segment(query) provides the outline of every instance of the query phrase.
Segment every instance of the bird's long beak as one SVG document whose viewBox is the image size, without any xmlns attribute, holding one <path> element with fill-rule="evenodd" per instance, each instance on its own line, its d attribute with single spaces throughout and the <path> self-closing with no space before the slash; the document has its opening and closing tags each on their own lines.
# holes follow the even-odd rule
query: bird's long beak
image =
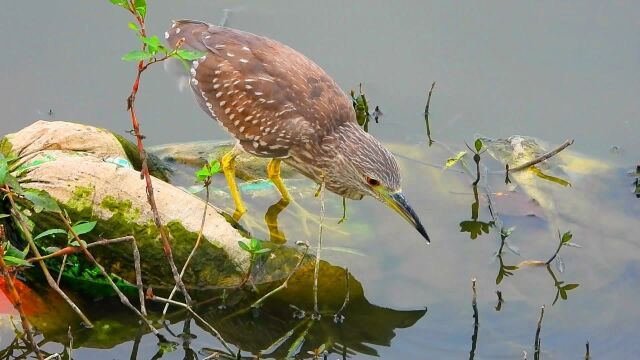
<svg viewBox="0 0 640 360">
<path fill-rule="evenodd" d="M 380 192 L 380 194 L 385 203 L 402 216 L 406 220 L 415 227 L 418 232 L 423 236 L 428 243 L 430 243 L 429 237 L 425 229 L 421 223 L 420 220 L 415 212 L 407 202 L 402 192 L 392 193 Z"/>
</svg>

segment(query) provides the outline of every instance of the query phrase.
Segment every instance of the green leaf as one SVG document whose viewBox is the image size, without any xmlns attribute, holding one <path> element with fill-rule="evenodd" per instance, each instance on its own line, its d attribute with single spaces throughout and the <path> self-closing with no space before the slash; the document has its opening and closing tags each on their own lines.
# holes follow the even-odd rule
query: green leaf
<svg viewBox="0 0 640 360">
<path fill-rule="evenodd" d="M 272 249 L 268 248 L 261 248 L 263 249 L 256 250 L 255 249 L 254 254 L 262 254 L 266 253 L 271 252 Z"/>
<path fill-rule="evenodd" d="M 157 36 L 147 37 L 141 36 L 140 38 L 142 42 L 146 44 L 148 46 L 149 52 L 149 53 L 153 54 L 157 53 L 158 50 L 161 45 L 161 43 L 158 37 Z"/>
<path fill-rule="evenodd" d="M 261 245 L 257 239 L 253 238 L 251 238 L 249 247 L 253 250 L 256 250 L 261 248 Z"/>
<path fill-rule="evenodd" d="M 252 252 L 252 250 L 246 243 L 242 241 L 238 241 L 238 245 L 244 250 L 248 252 Z"/>
<path fill-rule="evenodd" d="M 568 242 L 572 239 L 572 235 L 570 231 L 566 232 L 562 235 L 561 241 L 563 244 Z"/>
<path fill-rule="evenodd" d="M 110 2 L 114 5 L 120 6 L 124 8 L 127 8 L 128 5 L 126 0 L 110 0 Z"/>
<path fill-rule="evenodd" d="M 26 261 L 26 260 L 11 256 L 4 256 L 3 258 L 6 264 L 10 266 L 28 266 L 26 267 L 32 266 L 32 264 Z"/>
<path fill-rule="evenodd" d="M 147 6 L 145 0 L 135 0 L 134 3 L 134 7 L 137 13 L 144 19 L 146 15 Z"/>
<path fill-rule="evenodd" d="M 580 286 L 578 285 L 580 284 L 568 284 L 562 287 L 562 289 L 566 291 L 572 290 Z"/>
<path fill-rule="evenodd" d="M 81 246 L 79 245 L 81 244 L 77 241 L 74 241 L 69 244 L 69 245 L 77 247 Z M 87 244 L 84 240 L 81 240 L 81 242 L 86 248 Z"/>
<path fill-rule="evenodd" d="M 567 295 L 566 291 L 562 288 L 559 289 L 560 295 L 560 296 L 563 300 L 567 300 Z"/>
<path fill-rule="evenodd" d="M 38 239 L 53 235 L 60 234 L 66 234 L 66 231 L 56 228 L 55 229 L 51 229 L 44 231 L 33 238 L 33 240 L 38 240 Z"/>
<path fill-rule="evenodd" d="M 14 246 L 8 242 L 3 246 L 5 246 L 5 250 L 4 257 L 9 256 L 21 259 L 24 259 L 26 256 L 26 252 L 24 252 Z M 28 252 L 28 247 L 27 250 Z"/>
<path fill-rule="evenodd" d="M 1 154 L 0 155 L 0 185 L 4 185 L 5 183 L 5 179 L 9 171 L 8 168 L 8 163 L 6 158 Z"/>
<path fill-rule="evenodd" d="M 132 22 L 130 22 L 129 21 L 128 26 L 131 30 L 133 30 L 137 32 L 139 31 L 138 25 Z"/>
<path fill-rule="evenodd" d="M 576 243 L 570 242 L 566 242 L 568 243 L 563 243 L 564 246 L 574 247 L 578 248 L 582 248 L 582 246 Z"/>
<path fill-rule="evenodd" d="M 61 210 L 56 201 L 46 192 L 41 190 L 35 189 L 26 189 L 21 195 L 28 200 L 33 204 L 33 209 L 36 213 L 40 213 L 42 211 L 61 213 Z"/>
<path fill-rule="evenodd" d="M 207 168 L 203 167 L 195 173 L 196 176 L 198 181 L 202 182 L 209 178 L 209 172 Z"/>
<path fill-rule="evenodd" d="M 88 233 L 92 231 L 95 227 L 97 223 L 96 221 L 89 222 L 87 221 L 81 221 L 76 224 L 72 227 L 73 231 L 78 235 L 80 235 Z"/>
<path fill-rule="evenodd" d="M 480 151 L 483 147 L 483 143 L 481 139 L 476 139 L 474 145 L 475 148 L 477 152 L 481 152 Z"/>
<path fill-rule="evenodd" d="M 9 217 L 12 215 L 8 214 L 0 214 L 0 219 L 3 218 Z"/>
<path fill-rule="evenodd" d="M 447 159 L 446 163 L 445 164 L 445 169 L 449 168 L 453 166 L 457 163 L 465 156 L 467 152 L 466 151 L 462 151 L 458 153 L 452 158 Z"/>
<path fill-rule="evenodd" d="M 212 176 L 220 172 L 221 170 L 221 165 L 219 161 L 218 160 L 214 160 L 210 162 L 209 167 L 210 167 L 209 174 Z"/>
<path fill-rule="evenodd" d="M 200 58 L 206 55 L 206 53 L 198 51 L 194 51 L 182 49 L 178 49 L 176 52 L 176 56 L 180 58 L 181 59 L 188 61 L 192 61 Z"/>
<path fill-rule="evenodd" d="M 123 61 L 136 61 L 145 60 L 153 58 L 154 55 L 148 52 L 143 51 L 139 50 L 134 50 L 124 55 L 122 58 Z"/>
<path fill-rule="evenodd" d="M 23 192 L 24 191 L 15 177 L 9 174 L 7 174 L 4 180 L 4 183 L 10 187 L 13 191 L 19 194 L 22 194 Z"/>
</svg>

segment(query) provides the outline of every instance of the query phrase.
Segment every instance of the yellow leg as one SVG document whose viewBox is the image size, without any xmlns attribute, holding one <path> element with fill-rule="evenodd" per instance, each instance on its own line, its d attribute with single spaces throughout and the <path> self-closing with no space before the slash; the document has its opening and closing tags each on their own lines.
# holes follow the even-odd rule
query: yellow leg
<svg viewBox="0 0 640 360">
<path fill-rule="evenodd" d="M 233 216 L 236 221 L 247 211 L 242 201 L 236 181 L 235 176 L 235 158 L 237 154 L 233 150 L 223 156 L 221 160 L 222 169 L 226 178 L 230 191 L 232 197 L 234 201 L 236 208 Z"/>
<path fill-rule="evenodd" d="M 284 203 L 288 204 L 291 199 L 285 186 L 280 176 L 280 171 L 281 159 L 272 159 L 267 166 L 267 173 L 269 178 L 274 184 L 277 188 L 281 194 Z"/>
</svg>

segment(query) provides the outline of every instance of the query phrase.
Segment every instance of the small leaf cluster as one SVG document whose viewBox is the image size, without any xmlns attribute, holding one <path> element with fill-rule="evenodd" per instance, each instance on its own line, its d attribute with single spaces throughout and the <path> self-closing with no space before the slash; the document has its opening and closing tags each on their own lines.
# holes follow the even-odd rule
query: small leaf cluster
<svg viewBox="0 0 640 360">
<path fill-rule="evenodd" d="M 6 265 L 11 266 L 16 266 L 29 267 L 33 265 L 25 260 L 29 250 L 28 244 L 23 251 L 15 247 L 8 241 L 7 241 L 3 243 L 4 250 L 3 259 Z"/>
<path fill-rule="evenodd" d="M 197 182 L 205 183 L 207 186 L 210 182 L 212 177 L 221 172 L 221 166 L 218 160 L 212 160 L 207 163 L 200 169 L 195 173 L 196 178 Z"/>
<path fill-rule="evenodd" d="M 248 242 L 238 241 L 239 247 L 244 250 L 250 254 L 252 258 L 264 254 L 269 253 L 272 249 L 263 247 L 263 242 L 252 237 Z"/>
<path fill-rule="evenodd" d="M 160 39 L 156 36 L 147 36 L 144 27 L 144 23 L 147 12 L 147 5 L 145 0 L 109 0 L 112 4 L 119 6 L 130 12 L 136 19 L 137 23 L 131 22 L 127 26 L 136 33 L 142 45 L 142 49 L 130 51 L 122 57 L 122 61 L 148 61 L 151 63 L 164 60 L 173 57 L 177 58 L 184 62 L 196 60 L 206 54 L 202 52 L 177 48 L 173 50 L 168 48 L 162 44 Z"/>
</svg>

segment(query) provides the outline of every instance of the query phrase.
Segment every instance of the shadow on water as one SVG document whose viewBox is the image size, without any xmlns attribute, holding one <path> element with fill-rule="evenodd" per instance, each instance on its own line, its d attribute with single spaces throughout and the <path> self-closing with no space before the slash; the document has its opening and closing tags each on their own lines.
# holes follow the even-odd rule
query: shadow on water
<svg viewBox="0 0 640 360">
<path fill-rule="evenodd" d="M 191 292 L 197 304 L 194 308 L 196 312 L 217 329 L 225 340 L 247 353 L 256 354 L 260 353 L 269 358 L 283 358 L 293 354 L 300 354 L 304 357 L 312 357 L 307 353 L 322 348 L 346 358 L 354 354 L 379 355 L 373 346 L 390 346 L 396 330 L 410 327 L 425 315 L 427 310 L 398 310 L 381 307 L 369 302 L 364 295 L 362 284 L 351 276 L 347 280 L 345 276 L 346 270 L 322 261 L 319 282 L 319 314 L 313 314 L 313 269 L 303 267 L 290 279 L 288 287 L 267 300 L 258 309 L 250 306 L 260 296 L 252 290 L 229 289 Z M 110 298 L 84 303 L 83 307 L 91 310 L 94 329 L 75 328 L 72 332 L 74 347 L 97 349 L 110 349 L 129 342 L 133 343 L 132 351 L 137 352 L 141 341 L 156 344 L 156 337 L 145 337 L 149 330 L 114 298 Z M 24 287 L 25 303 L 36 304 L 27 309 L 29 319 L 42 333 L 48 341 L 68 345 L 67 325 L 79 323 L 71 320 L 75 317 L 55 295 L 42 289 L 29 289 Z M 208 353 L 216 350 L 206 348 L 216 340 L 201 340 L 205 328 L 192 321 L 187 311 L 175 310 L 167 315 L 163 332 L 173 344 L 163 344 L 158 351 L 162 352 L 175 351 L 179 346 L 185 350 L 185 358 L 190 358 L 187 353 Z M 21 342 L 12 342 L 1 352 L 14 353 L 21 346 Z M 262 295 L 281 283 L 258 286 L 258 293 Z M 156 315 L 161 312 L 161 305 L 147 303 Z M 132 354 L 130 358 L 137 358 L 138 354 Z M 345 305 L 348 290 L 348 300 Z"/>
</svg>

